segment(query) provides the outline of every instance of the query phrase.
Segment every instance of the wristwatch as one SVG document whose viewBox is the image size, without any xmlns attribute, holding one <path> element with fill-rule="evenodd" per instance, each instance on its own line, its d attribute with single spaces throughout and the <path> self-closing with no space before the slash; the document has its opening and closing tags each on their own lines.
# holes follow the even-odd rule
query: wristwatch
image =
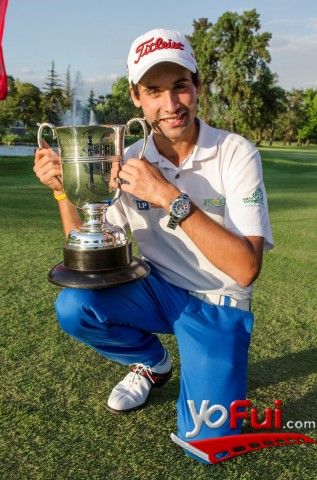
<svg viewBox="0 0 317 480">
<path fill-rule="evenodd" d="M 174 200 L 170 204 L 170 217 L 167 226 L 175 231 L 177 225 L 184 219 L 189 215 L 191 208 L 191 200 L 190 196 L 183 192 Z"/>
</svg>

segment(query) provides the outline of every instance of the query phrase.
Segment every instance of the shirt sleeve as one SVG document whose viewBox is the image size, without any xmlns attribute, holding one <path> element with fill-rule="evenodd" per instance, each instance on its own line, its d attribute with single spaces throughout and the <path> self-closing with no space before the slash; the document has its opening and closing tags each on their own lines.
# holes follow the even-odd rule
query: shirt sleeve
<svg viewBox="0 0 317 480">
<path fill-rule="evenodd" d="M 224 183 L 226 192 L 225 219 L 225 225 L 231 231 L 242 236 L 260 236 L 264 238 L 264 250 L 270 250 L 274 246 L 268 212 L 267 196 L 263 180 L 262 166 L 260 154 L 254 146 L 246 141 L 246 145 L 239 145 L 229 157 L 226 172 L 227 172 Z"/>
</svg>

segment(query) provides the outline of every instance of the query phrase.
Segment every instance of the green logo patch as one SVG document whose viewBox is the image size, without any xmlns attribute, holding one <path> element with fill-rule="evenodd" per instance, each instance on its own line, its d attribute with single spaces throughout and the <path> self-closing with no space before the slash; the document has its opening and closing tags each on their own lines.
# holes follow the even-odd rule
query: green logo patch
<svg viewBox="0 0 317 480">
<path fill-rule="evenodd" d="M 246 206 L 264 206 L 263 197 L 263 193 L 262 188 L 258 187 L 254 192 L 251 197 L 249 197 L 243 198 L 243 201 Z"/>
<path fill-rule="evenodd" d="M 214 207 L 219 208 L 217 207 L 222 207 L 224 206 L 226 202 L 226 198 L 222 195 L 221 195 L 217 198 L 211 198 L 203 199 L 203 206 L 206 211 L 208 211 L 212 209 Z"/>
</svg>

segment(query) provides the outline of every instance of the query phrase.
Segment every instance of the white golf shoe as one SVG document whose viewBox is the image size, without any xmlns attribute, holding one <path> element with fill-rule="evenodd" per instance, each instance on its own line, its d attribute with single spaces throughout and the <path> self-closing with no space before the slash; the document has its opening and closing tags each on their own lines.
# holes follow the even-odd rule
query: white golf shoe
<svg viewBox="0 0 317 480">
<path fill-rule="evenodd" d="M 165 355 L 161 362 L 152 367 L 151 367 L 138 363 L 131 365 L 131 372 L 120 382 L 115 386 L 111 393 L 106 406 L 107 409 L 115 413 L 121 414 L 128 413 L 135 410 L 143 408 L 147 403 L 150 392 L 153 387 L 161 387 L 170 379 L 172 372 L 171 360 L 168 352 L 165 348 Z"/>
</svg>

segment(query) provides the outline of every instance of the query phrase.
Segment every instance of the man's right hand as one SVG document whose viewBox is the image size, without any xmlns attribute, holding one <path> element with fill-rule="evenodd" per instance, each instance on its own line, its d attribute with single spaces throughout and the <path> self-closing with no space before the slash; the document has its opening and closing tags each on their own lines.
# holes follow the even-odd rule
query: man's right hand
<svg viewBox="0 0 317 480">
<path fill-rule="evenodd" d="M 43 148 L 39 148 L 36 150 L 33 170 L 41 182 L 48 187 L 53 190 L 55 195 L 62 194 L 63 192 L 63 188 L 61 179 L 62 177 L 62 170 L 61 161 L 59 157 L 49 145 L 43 140 Z"/>
<path fill-rule="evenodd" d="M 52 190 L 56 196 L 64 194 L 62 182 L 62 167 L 60 158 L 48 144 L 43 140 L 43 148 L 39 148 L 36 150 L 33 170 L 41 182 Z M 64 231 L 66 238 L 71 230 L 77 230 L 81 226 L 82 222 L 77 209 L 67 198 L 65 198 L 57 202 L 58 204 Z"/>
</svg>

